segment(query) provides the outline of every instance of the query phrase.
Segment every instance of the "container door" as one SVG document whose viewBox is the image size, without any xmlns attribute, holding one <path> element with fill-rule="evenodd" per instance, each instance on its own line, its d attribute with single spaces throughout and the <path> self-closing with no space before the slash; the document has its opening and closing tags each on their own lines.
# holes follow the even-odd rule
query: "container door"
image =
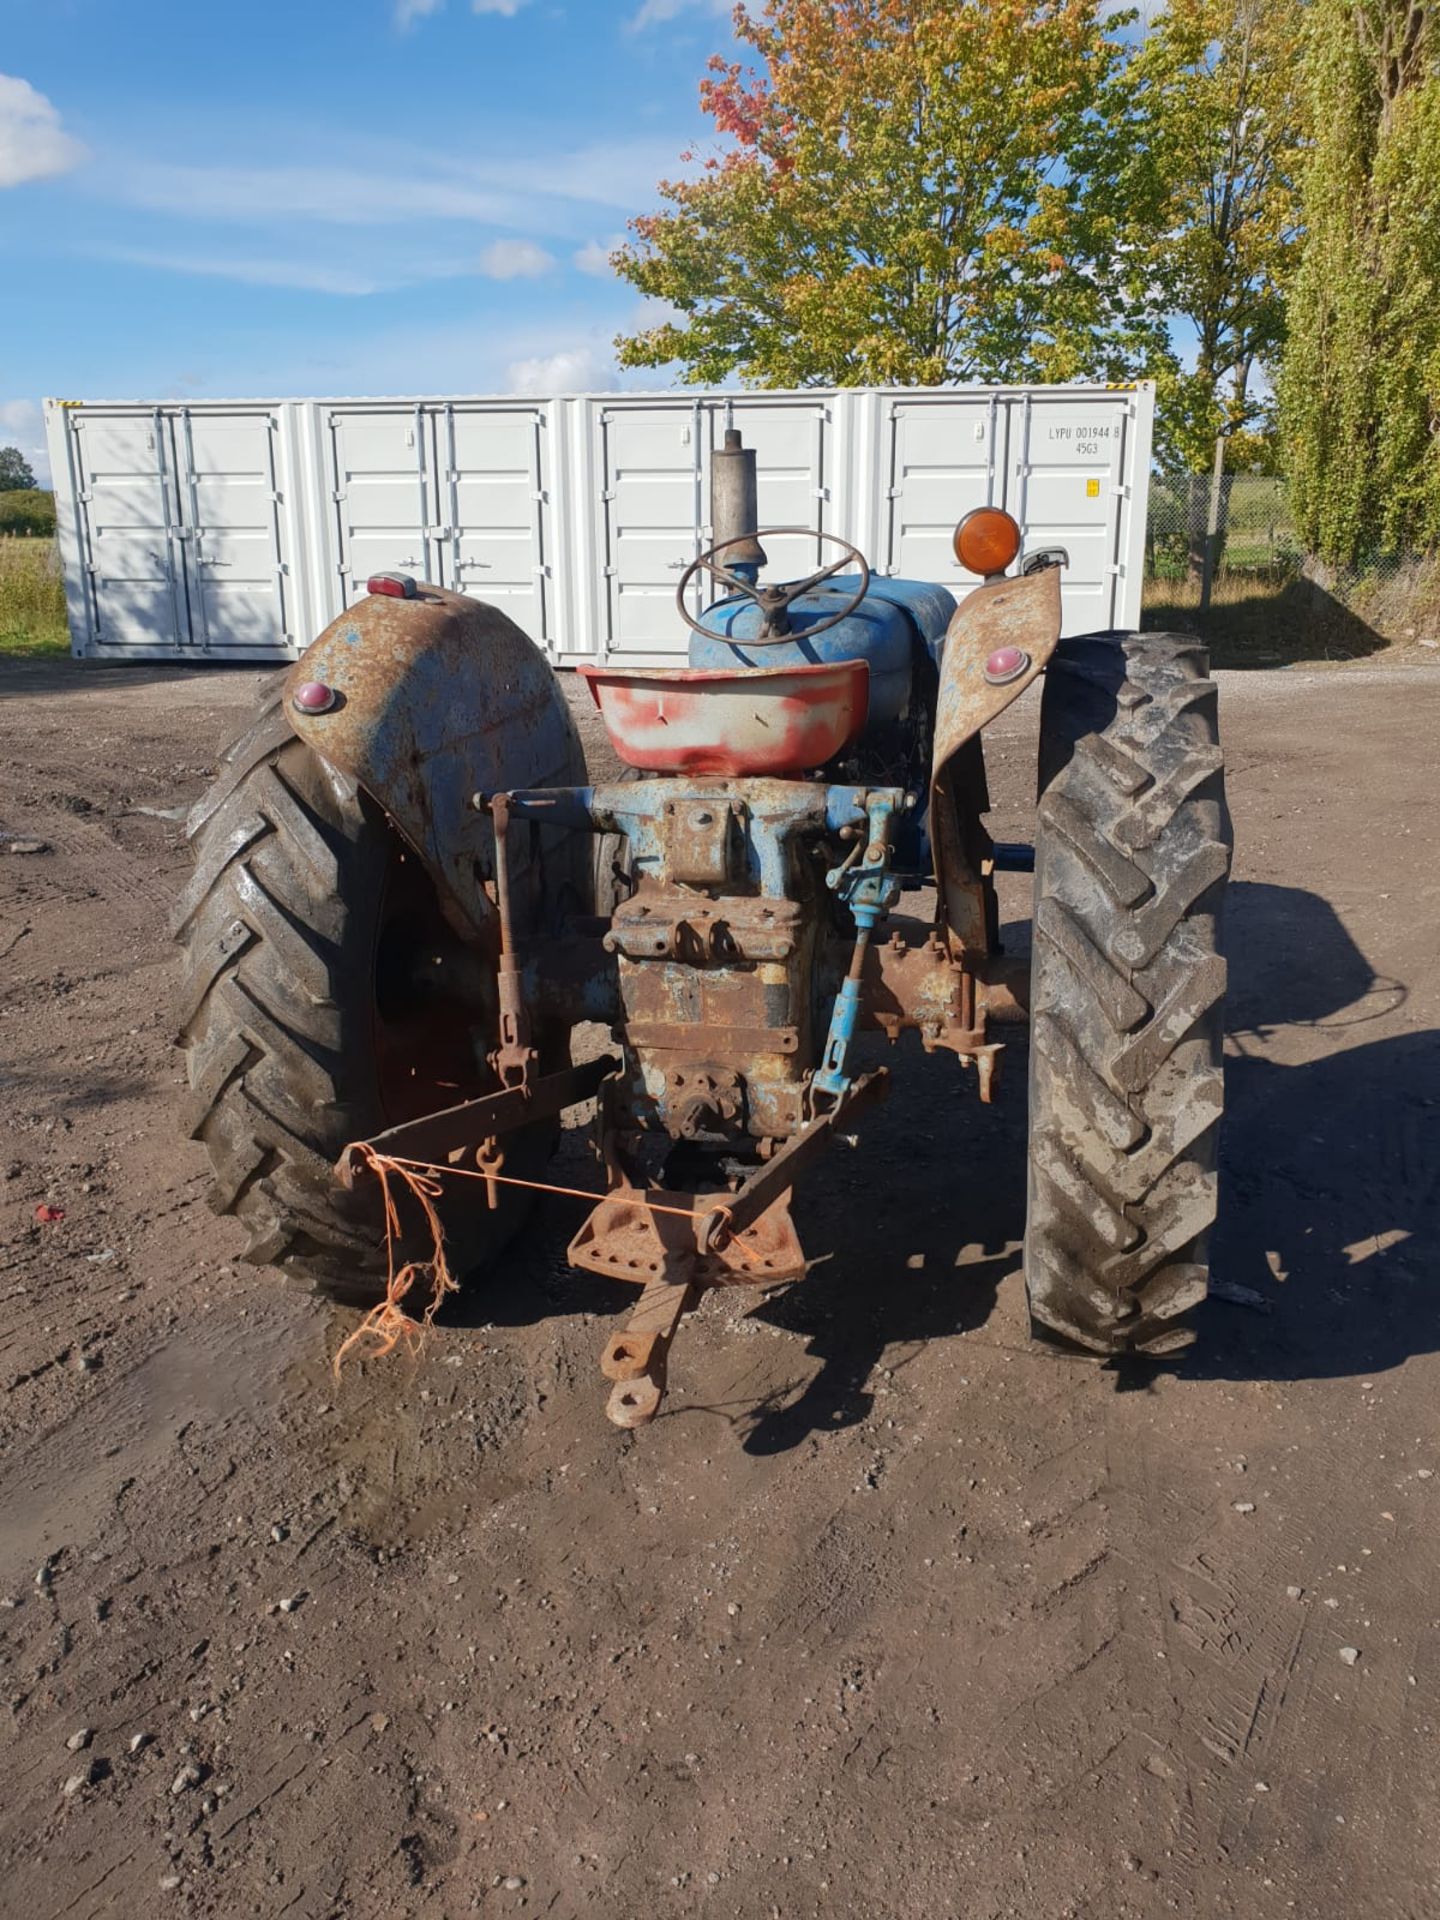
<svg viewBox="0 0 1440 1920">
<path fill-rule="evenodd" d="M 108 412 L 87 408 L 71 422 L 76 465 L 81 558 L 89 627 L 96 650 L 164 657 L 190 651 L 191 635 L 185 588 L 172 423 L 161 410 Z"/>
<path fill-rule="evenodd" d="M 433 415 L 448 537 L 444 545 L 444 584 L 499 608 L 538 644 L 554 639 L 548 582 L 550 570 L 546 544 L 545 415 L 534 407 L 495 409 L 447 405 Z"/>
<path fill-rule="evenodd" d="M 398 571 L 440 585 L 442 572 L 441 543 L 446 531 L 438 516 L 433 416 L 424 406 L 396 408 L 333 408 L 328 414 L 330 480 L 338 567 L 345 604 L 364 596 L 367 577 L 377 572 Z"/>
<path fill-rule="evenodd" d="M 604 409 L 599 416 L 603 564 L 606 584 L 604 642 L 612 657 L 684 660 L 690 635 L 675 610 L 675 592 L 681 573 L 700 549 L 700 527 L 706 516 L 702 509 L 702 441 L 709 427 L 699 402 Z M 691 605 L 696 614 L 704 602 L 697 586 Z"/>
<path fill-rule="evenodd" d="M 888 411 L 888 479 L 881 492 L 885 526 L 884 571 L 893 576 L 936 582 L 962 593 L 976 580 L 954 557 L 953 534 L 958 521 L 975 506 L 1001 504 L 1005 477 L 1006 409 L 997 396 L 982 393 L 934 400 L 894 401 Z"/>
<path fill-rule="evenodd" d="M 767 402 L 710 402 L 710 446 L 722 446 L 725 427 L 734 425 L 742 434 L 744 445 L 756 451 L 759 525 L 823 529 L 828 526 L 829 490 L 826 469 L 828 408 L 822 403 Z M 797 535 L 765 541 L 767 560 L 764 579 L 775 582 L 804 577 L 841 555 L 834 545 Z M 703 494 L 706 544 L 714 538 L 709 528 L 709 474 L 707 462 Z M 717 591 L 712 585 L 705 598 L 712 601 Z"/>
<path fill-rule="evenodd" d="M 268 411 L 223 413 L 179 409 L 174 419 L 180 500 L 185 529 L 184 549 L 193 642 L 201 650 L 218 658 L 290 658 L 295 640 L 287 604 L 287 565 L 277 458 L 278 422 Z"/>
<path fill-rule="evenodd" d="M 1044 546 L 1063 546 L 1070 560 L 1063 577 L 1064 633 L 1068 635 L 1104 631 L 1116 625 L 1120 583 L 1119 514 L 1123 491 L 1131 403 L 1125 395 L 1098 389 L 1089 395 L 1031 393 L 1012 399 L 1014 459 L 1006 504 L 1025 530 L 1027 551 Z"/>
</svg>

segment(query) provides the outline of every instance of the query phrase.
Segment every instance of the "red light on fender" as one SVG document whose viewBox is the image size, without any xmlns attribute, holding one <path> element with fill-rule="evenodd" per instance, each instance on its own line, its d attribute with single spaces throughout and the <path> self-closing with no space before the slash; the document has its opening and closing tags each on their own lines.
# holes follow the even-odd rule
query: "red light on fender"
<svg viewBox="0 0 1440 1920">
<path fill-rule="evenodd" d="M 1031 656 L 1019 647 L 1011 645 L 996 649 L 987 658 L 984 668 L 984 679 L 992 685 L 1003 685 L 1018 679 L 1030 669 Z"/>
<path fill-rule="evenodd" d="M 368 594 L 407 599 L 417 598 L 417 586 L 413 577 L 397 573 L 383 573 L 368 577 L 366 585 Z"/>
<path fill-rule="evenodd" d="M 337 695 L 331 687 L 320 681 L 308 681 L 299 685 L 291 696 L 292 705 L 306 714 L 320 714 L 328 711 L 337 704 Z"/>
<path fill-rule="evenodd" d="M 978 507 L 966 514 L 956 528 L 953 541 L 955 554 L 961 565 L 970 572 L 985 577 L 1004 573 L 1019 553 L 1021 542 L 1020 528 L 1014 519 L 1002 509 L 991 507 Z"/>
</svg>

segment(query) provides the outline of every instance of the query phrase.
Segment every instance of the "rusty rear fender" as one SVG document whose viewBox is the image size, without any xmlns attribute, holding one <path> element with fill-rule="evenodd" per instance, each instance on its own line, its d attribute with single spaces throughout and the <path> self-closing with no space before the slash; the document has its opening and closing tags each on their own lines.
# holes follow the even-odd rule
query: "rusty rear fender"
<svg viewBox="0 0 1440 1920">
<path fill-rule="evenodd" d="M 457 930 L 493 941 L 497 914 L 482 882 L 493 878 L 493 838 L 489 819 L 469 806 L 472 794 L 519 787 L 573 786 L 586 778 L 580 741 L 556 675 L 540 649 L 500 610 L 441 588 L 422 586 L 413 600 L 371 595 L 346 611 L 315 640 L 285 677 L 286 709 L 296 733 L 315 753 L 370 794 L 424 863 Z M 533 871 L 530 833 L 515 834 L 511 866 L 519 913 L 569 897 L 577 912 L 591 910 L 590 844 L 583 837 L 542 828 L 539 835 L 541 873 Z M 336 701 L 325 713 L 304 713 L 294 704 L 294 690 L 312 680 L 333 689 Z"/>
<path fill-rule="evenodd" d="M 932 762 L 929 830 L 936 881 L 953 949 L 969 953 L 976 962 L 994 947 L 998 931 L 996 898 L 989 868 L 990 842 L 980 816 L 989 808 L 979 734 L 1038 678 L 1054 653 L 1061 629 L 1060 568 L 1053 565 L 1030 575 L 1007 578 L 974 590 L 957 609 L 948 626 L 941 659 Z M 1017 648 L 1024 657 L 1023 669 L 998 685 L 986 678 L 986 662 L 1001 648 Z"/>
<path fill-rule="evenodd" d="M 1005 579 L 974 590 L 957 609 L 948 626 L 941 659 L 932 766 L 932 785 L 940 780 L 948 763 L 963 745 L 1023 693 L 1044 670 L 1058 642 L 1061 626 L 1060 567 L 1051 566 L 1031 575 Z M 1028 656 L 1028 667 L 1014 679 L 996 686 L 985 679 L 985 663 L 996 650 L 1014 646 Z"/>
</svg>

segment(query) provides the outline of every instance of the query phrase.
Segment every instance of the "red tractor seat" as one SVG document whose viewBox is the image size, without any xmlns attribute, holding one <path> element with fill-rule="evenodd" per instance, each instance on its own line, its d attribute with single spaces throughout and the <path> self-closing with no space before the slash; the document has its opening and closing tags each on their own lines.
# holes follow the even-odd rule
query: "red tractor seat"
<svg viewBox="0 0 1440 1920">
<path fill-rule="evenodd" d="M 626 765 L 649 772 L 740 776 L 797 774 L 822 766 L 863 731 L 867 714 L 869 667 L 862 659 L 832 663 L 793 665 L 775 668 L 679 669 L 580 667 L 617 754 Z"/>
</svg>

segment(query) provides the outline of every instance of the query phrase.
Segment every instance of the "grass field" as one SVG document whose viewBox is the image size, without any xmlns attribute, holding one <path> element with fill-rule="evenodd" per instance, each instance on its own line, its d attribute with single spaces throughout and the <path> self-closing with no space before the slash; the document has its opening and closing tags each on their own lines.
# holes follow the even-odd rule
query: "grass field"
<svg viewBox="0 0 1440 1920">
<path fill-rule="evenodd" d="M 29 657 L 64 654 L 70 648 L 63 587 L 54 540 L 0 536 L 0 656 Z"/>
</svg>

